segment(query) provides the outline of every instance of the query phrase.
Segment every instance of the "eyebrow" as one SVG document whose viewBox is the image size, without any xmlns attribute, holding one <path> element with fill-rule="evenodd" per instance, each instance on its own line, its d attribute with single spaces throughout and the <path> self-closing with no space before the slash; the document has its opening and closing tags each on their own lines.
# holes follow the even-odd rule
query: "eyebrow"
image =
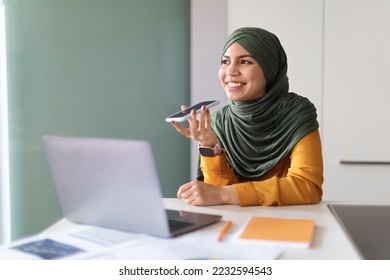
<svg viewBox="0 0 390 280">
<path fill-rule="evenodd" d="M 241 55 L 236 58 L 242 59 L 241 58 L 251 57 L 249 58 L 255 58 L 251 55 Z M 230 58 L 230 56 L 224 55 L 223 56 L 223 57 Z"/>
</svg>

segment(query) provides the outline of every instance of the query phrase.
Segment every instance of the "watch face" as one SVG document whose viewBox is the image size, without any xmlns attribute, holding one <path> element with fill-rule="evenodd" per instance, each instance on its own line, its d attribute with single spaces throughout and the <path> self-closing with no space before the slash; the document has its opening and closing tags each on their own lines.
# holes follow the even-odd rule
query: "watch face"
<svg viewBox="0 0 390 280">
<path fill-rule="evenodd" d="M 202 156 L 210 156 L 208 157 L 214 156 L 214 153 L 212 148 L 203 147 L 199 147 L 199 151 Z"/>
</svg>

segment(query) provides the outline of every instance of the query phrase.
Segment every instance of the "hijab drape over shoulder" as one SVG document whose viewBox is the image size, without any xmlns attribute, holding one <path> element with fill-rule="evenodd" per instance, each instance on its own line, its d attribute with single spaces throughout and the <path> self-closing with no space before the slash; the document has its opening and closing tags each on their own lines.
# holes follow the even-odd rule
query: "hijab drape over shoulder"
<svg viewBox="0 0 390 280">
<path fill-rule="evenodd" d="M 232 43 L 236 42 L 246 49 L 254 58 L 263 70 L 266 81 L 266 94 L 258 100 L 239 102 L 235 101 L 224 107 L 214 114 L 212 120 L 213 129 L 217 134 L 222 147 L 227 151 L 227 159 L 242 180 L 248 180 L 258 178 L 265 174 L 279 163 L 283 159 L 290 154 L 297 142 L 308 133 L 319 128 L 315 106 L 308 99 L 289 91 L 289 86 L 287 74 L 287 57 L 277 37 L 273 34 L 263 29 L 257 28 L 241 28 L 232 33 L 228 38 L 223 50 L 223 55 Z"/>
</svg>

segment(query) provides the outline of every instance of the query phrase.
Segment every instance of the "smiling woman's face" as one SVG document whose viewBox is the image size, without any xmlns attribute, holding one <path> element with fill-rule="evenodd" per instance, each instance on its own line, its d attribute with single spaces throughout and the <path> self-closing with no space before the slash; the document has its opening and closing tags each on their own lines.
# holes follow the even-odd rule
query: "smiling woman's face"
<svg viewBox="0 0 390 280">
<path fill-rule="evenodd" d="M 228 97 L 232 101 L 246 101 L 258 99 L 265 95 L 266 89 L 266 81 L 262 70 L 256 61 L 242 46 L 237 43 L 233 43 L 226 51 L 223 56 L 221 62 L 221 66 L 219 72 L 220 81 Z"/>
</svg>

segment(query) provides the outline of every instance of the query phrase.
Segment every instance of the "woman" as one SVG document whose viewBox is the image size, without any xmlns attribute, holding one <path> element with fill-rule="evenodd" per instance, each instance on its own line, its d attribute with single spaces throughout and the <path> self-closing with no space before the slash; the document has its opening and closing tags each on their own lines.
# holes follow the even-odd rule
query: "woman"
<svg viewBox="0 0 390 280">
<path fill-rule="evenodd" d="M 290 92 L 287 74 L 287 57 L 277 37 L 268 31 L 258 28 L 242 28 L 233 32 L 229 37 L 224 47 L 219 74 L 221 84 L 231 102 L 211 116 L 209 111 L 204 106 L 198 121 L 195 111 L 191 112 L 188 129 L 174 121 L 173 125 L 179 133 L 198 142 L 200 149 L 200 176 L 197 180 L 184 184 L 179 188 L 177 196 L 192 205 L 240 204 L 241 206 L 264 205 L 289 205 L 318 203 L 322 196 L 323 168 L 321 144 L 315 107 L 308 99 Z"/>
</svg>

